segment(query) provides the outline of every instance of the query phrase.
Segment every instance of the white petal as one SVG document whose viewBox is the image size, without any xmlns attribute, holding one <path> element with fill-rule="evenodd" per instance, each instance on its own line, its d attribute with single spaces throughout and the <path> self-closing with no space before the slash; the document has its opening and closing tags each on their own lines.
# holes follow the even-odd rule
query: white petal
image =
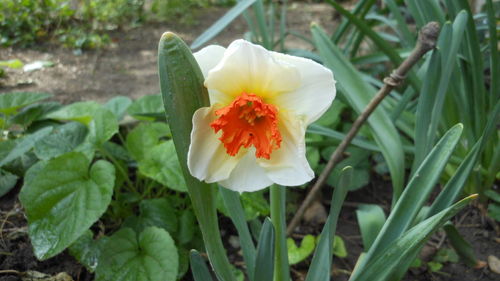
<svg viewBox="0 0 500 281">
<path fill-rule="evenodd" d="M 284 92 L 273 97 L 270 102 L 277 105 L 281 108 L 292 112 L 297 115 L 302 116 L 307 125 L 317 120 L 330 106 L 336 94 L 335 80 L 331 71 L 323 66 L 309 59 L 272 52 L 272 54 L 277 60 L 284 61 L 295 66 L 300 71 L 301 81 L 300 87 L 290 92 Z"/>
<path fill-rule="evenodd" d="M 209 71 L 215 67 L 221 60 L 223 56 L 226 49 L 224 47 L 216 45 L 210 45 L 193 54 L 197 62 L 200 67 L 204 77 L 207 77 Z"/>
<path fill-rule="evenodd" d="M 306 158 L 305 135 L 305 125 L 301 119 L 288 115 L 280 114 L 280 125 L 279 129 L 282 136 L 282 140 L 280 148 L 272 152 L 270 159 L 259 159 L 258 162 L 265 170 L 268 177 L 274 182 L 280 185 L 287 186 L 296 186 L 304 184 L 314 178 L 314 174 Z"/>
<path fill-rule="evenodd" d="M 200 180 L 211 183 L 227 179 L 244 153 L 240 153 L 235 156 L 228 155 L 222 143 L 218 138 L 218 136 L 210 126 L 210 124 L 216 117 L 213 108 L 205 107 L 197 110 L 193 116 L 193 129 L 191 133 L 191 141 L 188 153 L 188 167 L 191 174 Z"/>
<path fill-rule="evenodd" d="M 218 183 L 224 187 L 235 191 L 242 192 L 251 192 L 261 190 L 274 183 L 266 175 L 266 173 L 263 168 L 258 165 L 255 156 L 255 149 L 249 149 L 245 155 L 240 161 L 237 166 L 233 170 L 229 178 Z"/>
<path fill-rule="evenodd" d="M 276 60 L 271 53 L 262 47 L 243 40 L 236 40 L 227 48 L 221 62 L 207 74 L 205 85 L 209 90 L 214 90 L 224 95 L 218 99 L 211 100 L 212 104 L 215 103 L 227 104 L 243 92 L 255 94 L 265 99 L 279 93 L 292 91 L 299 87 L 301 79 L 299 71 L 296 67 L 286 62 Z"/>
</svg>

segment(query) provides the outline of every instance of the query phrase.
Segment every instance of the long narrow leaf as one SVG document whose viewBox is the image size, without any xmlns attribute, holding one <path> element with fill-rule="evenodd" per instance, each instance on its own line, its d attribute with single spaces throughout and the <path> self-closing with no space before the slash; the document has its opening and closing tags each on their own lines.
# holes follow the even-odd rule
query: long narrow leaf
<svg viewBox="0 0 500 281">
<path fill-rule="evenodd" d="M 192 250 L 190 254 L 190 259 L 191 271 L 193 275 L 194 281 L 213 281 L 213 280 L 204 260 L 196 250 Z"/>
<path fill-rule="evenodd" d="M 410 181 L 387 220 L 369 251 L 361 262 L 363 267 L 366 263 L 386 249 L 391 242 L 397 239 L 406 231 L 413 221 L 433 189 L 449 159 L 460 137 L 463 128 L 462 124 L 458 124 L 446 133 L 423 162 Z"/>
<path fill-rule="evenodd" d="M 333 252 L 333 243 L 339 214 L 344 200 L 351 182 L 352 181 L 353 171 L 352 167 L 348 166 L 343 169 L 340 176 L 339 182 L 334 191 L 331 202 L 330 211 L 327 221 L 324 226 L 312 260 L 306 279 L 306 281 L 326 281 L 330 280 L 330 274 Z"/>
<path fill-rule="evenodd" d="M 424 221 L 412 228 L 400 237 L 391 241 L 387 248 L 375 257 L 367 261 L 364 266 L 357 266 L 355 270 L 351 276 L 350 281 L 371 281 L 394 280 L 399 280 L 399 276 L 392 275 L 402 269 L 407 269 L 413 260 L 412 258 L 420 249 L 433 233 L 464 207 L 473 199 L 478 195 L 473 195 L 464 199 L 443 211 Z M 362 261 L 366 261 L 368 257 L 364 256 Z"/>
<path fill-rule="evenodd" d="M 274 240 L 275 242 L 275 232 L 272 223 L 269 218 L 266 218 L 263 225 L 259 238 L 259 242 L 255 262 L 255 271 L 252 275 L 256 277 L 250 280 L 261 281 L 273 281 L 274 265 L 274 261 L 275 255 L 274 251 L 275 247 Z"/>
<path fill-rule="evenodd" d="M 246 220 L 245 215 L 240 199 L 239 195 L 237 192 L 221 187 L 220 186 L 219 191 L 221 194 L 229 215 L 238 232 L 240 242 L 243 254 L 247 269 L 247 273 L 250 280 L 260 280 L 258 279 L 254 279 L 255 257 L 256 251 Z"/>
<path fill-rule="evenodd" d="M 362 112 L 375 93 L 375 89 L 370 85 L 363 81 L 362 76 L 342 54 L 340 50 L 331 42 L 326 34 L 320 27 L 313 25 L 312 28 L 313 37 L 320 53 L 325 60 L 325 64 L 333 71 L 341 91 L 350 104 L 358 113 Z M 380 147 L 390 170 L 393 184 L 393 200 L 396 201 L 402 191 L 404 179 L 404 152 L 400 137 L 394 125 L 383 108 L 379 107 L 372 114 L 368 120 L 371 130 L 373 136 Z"/>
<path fill-rule="evenodd" d="M 218 34 L 236 18 L 241 14 L 249 7 L 258 0 L 243 0 L 239 2 L 224 15 L 198 37 L 194 40 L 190 47 L 193 49 L 197 49 L 198 48 L 207 42 Z"/>
</svg>

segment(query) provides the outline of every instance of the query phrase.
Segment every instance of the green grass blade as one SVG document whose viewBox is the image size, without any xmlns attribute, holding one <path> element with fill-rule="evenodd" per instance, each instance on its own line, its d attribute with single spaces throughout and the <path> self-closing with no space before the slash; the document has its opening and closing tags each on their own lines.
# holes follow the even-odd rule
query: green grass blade
<svg viewBox="0 0 500 281">
<path fill-rule="evenodd" d="M 236 18 L 241 14 L 249 7 L 258 0 L 243 0 L 239 2 L 224 15 L 198 37 L 194 40 L 190 47 L 193 49 L 197 49 L 198 48 L 207 42 L 218 34 Z"/>
<path fill-rule="evenodd" d="M 312 31 L 316 46 L 324 59 L 325 65 L 332 70 L 338 82 L 339 88 L 346 99 L 354 109 L 358 113 L 362 112 L 376 92 L 374 88 L 363 80 L 361 75 L 343 55 L 339 49 L 331 42 L 326 34 L 319 26 L 313 25 Z M 400 137 L 395 127 L 387 113 L 379 106 L 372 114 L 368 120 L 372 135 L 377 143 L 380 147 L 390 170 L 394 190 L 393 197 L 395 202 L 401 193 L 404 180 L 404 152 Z"/>
<path fill-rule="evenodd" d="M 353 168 L 349 166 L 342 170 L 338 184 L 334 191 L 331 201 L 330 213 L 321 233 L 308 273 L 306 277 L 306 281 L 330 281 L 330 273 L 333 254 L 333 243 L 339 214 L 343 203 L 352 180 L 353 172 Z"/>
<path fill-rule="evenodd" d="M 397 24 L 397 29 L 399 34 L 402 39 L 402 45 L 409 48 L 413 47 L 415 44 L 415 37 L 410 31 L 408 27 L 408 25 L 404 17 L 401 12 L 399 7 L 395 2 L 394 0 L 384 0 L 388 7 Z"/>
<path fill-rule="evenodd" d="M 257 0 L 253 6 L 253 8 L 255 16 L 261 37 L 263 47 L 264 47 L 269 50 L 272 50 L 273 46 L 273 44 L 270 37 L 270 32 L 268 29 L 265 15 L 265 11 L 264 6 L 262 0 Z"/>
<path fill-rule="evenodd" d="M 285 40 L 287 29 L 286 27 L 287 23 L 287 0 L 282 0 L 281 3 L 280 21 L 279 32 L 280 33 L 279 44 L 281 52 L 285 52 Z"/>
<path fill-rule="evenodd" d="M 208 91 L 203 84 L 204 79 L 200 69 L 189 48 L 177 35 L 167 32 L 161 38 L 158 51 L 158 64 L 160 83 L 164 106 L 178 157 L 192 203 L 202 234 L 209 259 L 217 275 L 221 281 L 231 281 L 235 280 L 232 272 L 232 268 L 226 255 L 221 239 L 221 235 L 219 230 L 216 210 L 214 188 L 213 186 L 202 182 L 191 176 L 187 166 L 187 156 L 189 148 L 192 125 L 192 116 L 197 109 L 209 105 Z"/>
<path fill-rule="evenodd" d="M 346 138 L 346 134 L 327 128 L 317 124 L 311 124 L 307 129 L 308 134 L 309 133 L 316 134 L 329 137 L 335 139 L 339 141 L 341 141 Z M 353 145 L 372 151 L 380 152 L 381 150 L 375 143 L 365 140 L 359 137 L 355 137 L 351 143 Z"/>
<path fill-rule="evenodd" d="M 356 211 L 356 214 L 362 238 L 365 253 L 369 250 L 383 226 L 386 220 L 385 214 L 383 210 L 380 206 L 372 204 L 361 204 Z"/>
<path fill-rule="evenodd" d="M 193 277 L 194 281 L 213 281 L 209 270 L 204 260 L 196 250 L 191 250 L 190 255 L 190 260 L 191 270 Z"/>
<path fill-rule="evenodd" d="M 227 209 L 229 215 L 238 232 L 240 242 L 243 253 L 243 256 L 246 264 L 247 272 L 248 276 L 250 280 L 260 280 L 258 279 L 254 279 L 255 258 L 256 252 L 255 248 L 246 220 L 244 211 L 241 203 L 240 198 L 238 193 L 228 189 L 219 186 L 219 191 L 222 196 L 225 205 Z"/>
<path fill-rule="evenodd" d="M 490 57 L 490 74 L 493 79 L 491 79 L 490 90 L 490 104 L 492 104 L 496 101 L 500 99 L 500 79 L 496 79 L 492 77 L 500 77 L 500 56 L 497 48 L 498 44 L 498 40 L 497 35 L 495 11 L 494 9 L 492 0 L 486 0 L 486 9 L 488 20 L 489 39 Z"/>
<path fill-rule="evenodd" d="M 341 23 L 332 36 L 331 40 L 337 44 L 348 29 L 351 25 L 353 23 L 349 20 L 345 19 L 343 19 Z M 368 8 L 372 6 L 375 2 L 372 0 L 362 0 L 357 2 L 356 5 L 352 11 L 352 14 L 357 16 L 358 15 L 363 12 L 363 7 L 368 4 Z M 370 9 L 365 9 L 365 14 Z"/>
<path fill-rule="evenodd" d="M 406 231 L 413 221 L 433 189 L 456 146 L 460 138 L 463 128 L 462 124 L 457 124 L 446 133 L 423 162 L 410 181 L 392 211 L 372 246 L 362 262 L 367 261 L 376 256 L 386 249 L 391 242 L 397 239 Z"/>
<path fill-rule="evenodd" d="M 390 241 L 390 243 L 386 249 L 373 258 L 369 260 L 367 256 L 363 257 L 362 261 L 367 261 L 363 266 L 358 265 L 348 281 L 371 281 L 394 280 L 400 280 L 401 276 L 393 276 L 400 274 L 406 270 L 410 265 L 414 257 L 429 238 L 436 231 L 453 216 L 464 207 L 473 199 L 478 195 L 472 195 L 458 202 L 449 208 L 422 222 L 412 228 L 400 237 Z"/>
<path fill-rule="evenodd" d="M 263 225 L 259 238 L 259 243 L 256 256 L 255 263 L 255 271 L 252 275 L 256 277 L 249 280 L 262 281 L 273 281 L 274 265 L 274 259 L 275 255 L 274 251 L 275 247 L 274 240 L 275 242 L 275 232 L 272 223 L 269 218 L 266 218 Z"/>
<path fill-rule="evenodd" d="M 453 224 L 448 222 L 443 227 L 446 233 L 446 235 L 450 243 L 460 257 L 462 261 L 464 261 L 468 266 L 473 267 L 478 264 L 478 260 L 474 252 L 474 250 L 470 243 L 463 238 Z"/>
</svg>

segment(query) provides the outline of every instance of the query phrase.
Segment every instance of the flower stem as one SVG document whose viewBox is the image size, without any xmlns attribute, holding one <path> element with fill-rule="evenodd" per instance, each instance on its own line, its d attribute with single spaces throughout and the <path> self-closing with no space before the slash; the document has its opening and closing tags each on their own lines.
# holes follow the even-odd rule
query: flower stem
<svg viewBox="0 0 500 281">
<path fill-rule="evenodd" d="M 275 281 L 286 281 L 290 280 L 289 272 L 288 255 L 286 241 L 286 230 L 285 205 L 286 191 L 284 187 L 273 185 L 270 188 L 271 220 L 275 228 L 275 255 L 274 278 Z"/>
</svg>

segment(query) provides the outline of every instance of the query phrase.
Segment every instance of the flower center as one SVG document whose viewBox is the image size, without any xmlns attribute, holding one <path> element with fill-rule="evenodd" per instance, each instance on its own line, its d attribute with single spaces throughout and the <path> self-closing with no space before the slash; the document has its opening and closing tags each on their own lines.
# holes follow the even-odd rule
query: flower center
<svg viewBox="0 0 500 281">
<path fill-rule="evenodd" d="M 255 157 L 270 159 L 270 155 L 273 149 L 279 148 L 282 140 L 282 137 L 278 129 L 277 108 L 273 105 L 264 103 L 262 99 L 254 94 L 243 93 L 230 104 L 216 111 L 215 115 L 220 116 L 209 125 L 217 132 L 222 129 L 222 135 L 219 139 L 223 143 L 227 153 L 233 157 L 237 154 L 241 146 L 247 148 L 253 145 L 256 149 Z"/>
</svg>

